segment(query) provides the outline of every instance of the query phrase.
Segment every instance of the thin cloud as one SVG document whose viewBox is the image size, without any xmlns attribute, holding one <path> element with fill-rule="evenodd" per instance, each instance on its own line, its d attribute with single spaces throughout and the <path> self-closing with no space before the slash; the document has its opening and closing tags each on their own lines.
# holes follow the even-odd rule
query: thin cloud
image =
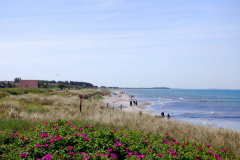
<svg viewBox="0 0 240 160">
<path fill-rule="evenodd" d="M 108 0 L 108 1 L 100 6 L 101 7 L 107 7 L 111 5 L 115 2 L 117 1 L 115 0 Z"/>
<path fill-rule="evenodd" d="M 177 22 L 172 25 L 174 26 L 178 25 L 187 21 L 183 20 L 178 22 Z"/>
<path fill-rule="evenodd" d="M 103 20 L 101 19 L 111 18 L 119 15 L 118 11 L 117 13 L 108 14 L 97 18 L 97 20 Z"/>
</svg>

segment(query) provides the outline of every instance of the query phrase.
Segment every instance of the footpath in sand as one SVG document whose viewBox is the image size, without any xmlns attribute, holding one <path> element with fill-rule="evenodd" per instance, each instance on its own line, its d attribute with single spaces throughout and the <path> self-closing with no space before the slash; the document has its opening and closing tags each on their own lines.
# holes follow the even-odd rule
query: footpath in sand
<svg viewBox="0 0 240 160">
<path fill-rule="evenodd" d="M 129 94 L 125 93 L 124 94 L 120 94 L 121 91 L 119 90 L 113 90 L 112 93 L 113 91 L 116 95 L 107 96 L 102 100 L 105 104 L 109 103 L 108 104 L 109 107 L 113 107 L 119 109 L 121 109 L 121 105 L 122 105 L 122 109 L 123 111 L 132 112 L 139 112 L 141 111 L 143 113 L 150 113 L 153 111 L 149 111 L 145 109 L 148 105 L 151 105 L 151 103 L 139 101 L 137 101 L 137 107 L 133 102 L 131 107 L 130 105 L 130 101 L 137 100 L 137 99 L 129 97 Z"/>
</svg>

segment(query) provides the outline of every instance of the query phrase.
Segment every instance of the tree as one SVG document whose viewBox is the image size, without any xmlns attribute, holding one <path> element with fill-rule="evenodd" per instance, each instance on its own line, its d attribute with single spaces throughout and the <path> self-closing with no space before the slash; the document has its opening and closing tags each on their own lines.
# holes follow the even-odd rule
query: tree
<svg viewBox="0 0 240 160">
<path fill-rule="evenodd" d="M 8 83 L 8 88 L 13 88 L 14 86 L 10 83 Z"/>
<path fill-rule="evenodd" d="M 20 77 L 16 77 L 14 80 L 14 82 L 20 82 L 21 78 Z"/>
<path fill-rule="evenodd" d="M 58 84 L 58 88 L 65 88 L 67 86 L 64 84 Z"/>
</svg>

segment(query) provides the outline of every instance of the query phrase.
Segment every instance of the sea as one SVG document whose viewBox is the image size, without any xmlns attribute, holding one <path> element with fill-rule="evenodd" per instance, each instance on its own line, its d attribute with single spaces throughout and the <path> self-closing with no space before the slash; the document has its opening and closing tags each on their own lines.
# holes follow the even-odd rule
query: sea
<svg viewBox="0 0 240 160">
<path fill-rule="evenodd" d="M 240 90 L 213 90 L 177 89 L 168 89 L 164 90 L 160 89 L 138 89 L 134 90 L 124 90 L 125 92 L 135 96 L 136 100 L 143 101 L 152 103 L 145 109 L 153 111 L 152 115 L 161 115 L 162 112 L 164 112 L 165 116 L 169 113 L 172 119 L 179 121 L 200 125 L 205 126 L 211 126 L 219 128 L 225 128 L 237 131 L 240 131 Z"/>
</svg>

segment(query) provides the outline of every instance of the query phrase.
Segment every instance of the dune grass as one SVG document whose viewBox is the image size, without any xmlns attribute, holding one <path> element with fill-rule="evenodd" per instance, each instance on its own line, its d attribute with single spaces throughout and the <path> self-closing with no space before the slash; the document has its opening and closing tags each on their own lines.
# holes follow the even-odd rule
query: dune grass
<svg viewBox="0 0 240 160">
<path fill-rule="evenodd" d="M 122 131 L 129 131 L 133 130 L 143 132 L 150 132 L 160 134 L 169 133 L 177 139 L 184 139 L 190 142 L 196 142 L 204 145 L 209 144 L 214 147 L 224 146 L 222 147 L 240 156 L 240 134 L 239 132 L 226 129 L 219 129 L 212 127 L 197 126 L 195 125 L 184 123 L 162 118 L 158 116 L 152 116 L 140 113 L 129 113 L 117 109 L 107 108 L 107 105 L 98 100 L 102 98 L 103 93 L 107 93 L 107 90 L 93 89 L 83 90 L 65 91 L 48 94 L 35 94 L 15 95 L 11 95 L 0 100 L 0 120 L 1 122 L 0 129 L 19 129 L 19 131 L 27 131 L 29 126 L 48 121 L 55 121 L 56 119 L 60 119 L 69 121 L 76 125 L 93 125 L 97 128 L 103 127 L 110 129 L 116 129 Z M 79 112 L 79 95 L 83 95 L 84 98 L 83 103 L 82 113 Z M 18 127 L 25 124 L 27 124 L 23 127 Z M 15 125 L 19 123 L 19 126 Z"/>
</svg>

